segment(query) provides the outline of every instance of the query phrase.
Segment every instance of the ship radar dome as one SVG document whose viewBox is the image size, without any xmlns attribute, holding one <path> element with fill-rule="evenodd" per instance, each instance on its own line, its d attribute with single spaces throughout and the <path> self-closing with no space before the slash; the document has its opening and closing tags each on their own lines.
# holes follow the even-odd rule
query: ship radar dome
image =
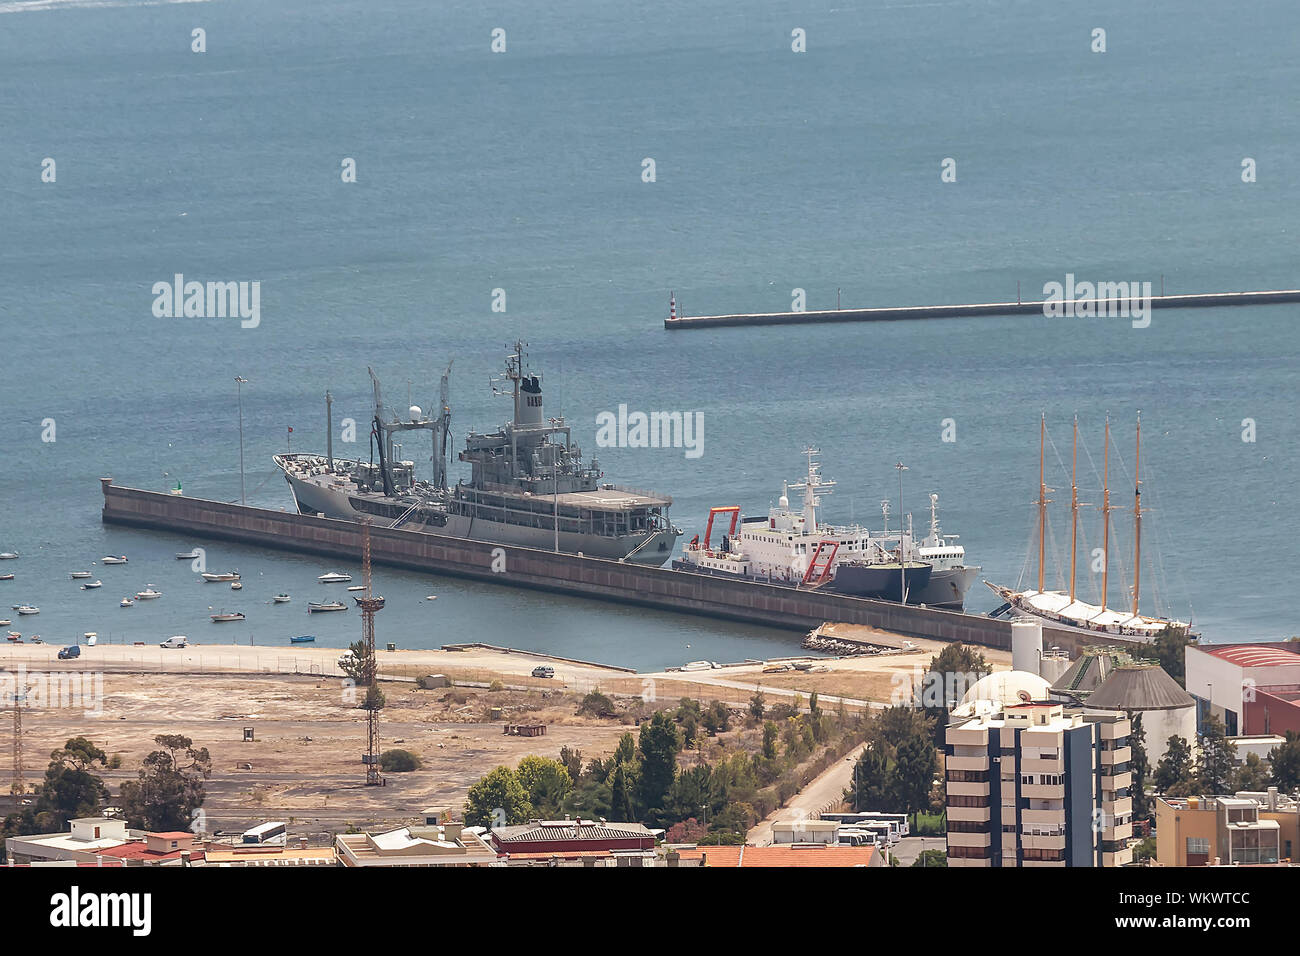
<svg viewBox="0 0 1300 956">
<path fill-rule="evenodd" d="M 789 500 L 788 496 L 783 494 L 778 501 L 778 506 L 783 509 L 789 509 Z"/>
<path fill-rule="evenodd" d="M 409 409 L 409 414 L 412 421 L 417 421 L 423 418 L 423 414 L 422 409 L 417 405 L 411 405 Z"/>
</svg>

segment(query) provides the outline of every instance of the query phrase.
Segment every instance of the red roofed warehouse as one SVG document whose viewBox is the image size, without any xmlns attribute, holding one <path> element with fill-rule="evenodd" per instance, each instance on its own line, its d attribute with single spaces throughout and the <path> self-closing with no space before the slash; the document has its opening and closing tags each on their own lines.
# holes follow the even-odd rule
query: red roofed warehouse
<svg viewBox="0 0 1300 956">
<path fill-rule="evenodd" d="M 1197 699 L 1199 722 L 1210 711 L 1222 720 L 1229 735 L 1248 735 L 1283 734 L 1288 730 L 1300 732 L 1300 641 L 1189 646 L 1186 651 L 1186 690 Z"/>
</svg>

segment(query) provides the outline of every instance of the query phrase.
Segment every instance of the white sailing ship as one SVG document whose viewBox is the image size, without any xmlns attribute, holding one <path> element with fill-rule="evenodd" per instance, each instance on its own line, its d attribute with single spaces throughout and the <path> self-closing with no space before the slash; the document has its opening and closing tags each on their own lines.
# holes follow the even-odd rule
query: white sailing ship
<svg viewBox="0 0 1300 956">
<path fill-rule="evenodd" d="M 1038 507 L 1038 554 L 1037 587 L 1020 590 L 985 582 L 1005 603 L 994 615 L 1014 610 L 1037 617 L 1059 628 L 1147 642 L 1152 641 L 1168 628 L 1190 631 L 1190 622 L 1140 613 L 1142 507 L 1140 470 L 1141 424 L 1139 413 L 1136 440 L 1134 518 L 1134 577 L 1130 602 L 1122 609 L 1109 606 L 1110 550 L 1110 504 L 1109 475 L 1110 423 L 1106 421 L 1103 473 L 1103 502 L 1101 508 L 1103 528 L 1101 604 L 1095 605 L 1081 600 L 1077 593 L 1078 516 L 1079 508 L 1077 474 L 1078 422 L 1075 418 L 1072 451 L 1071 498 L 1071 551 L 1068 591 L 1050 590 L 1045 587 L 1047 506 L 1050 502 L 1044 471 L 1046 432 L 1045 415 L 1040 422 L 1040 473 Z"/>
</svg>

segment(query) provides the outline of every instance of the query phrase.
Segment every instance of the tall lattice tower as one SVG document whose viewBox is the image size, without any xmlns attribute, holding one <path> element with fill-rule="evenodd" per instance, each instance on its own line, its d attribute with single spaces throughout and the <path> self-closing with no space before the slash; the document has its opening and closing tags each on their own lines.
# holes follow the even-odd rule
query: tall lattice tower
<svg viewBox="0 0 1300 956">
<path fill-rule="evenodd" d="M 363 640 L 366 646 L 368 664 L 365 672 L 367 688 L 377 687 L 377 663 L 374 619 L 376 612 L 384 607 L 384 598 L 373 594 L 371 567 L 371 537 L 369 520 L 363 520 L 362 525 L 363 549 L 363 574 L 364 592 L 355 600 L 362 612 Z M 379 711 L 377 707 L 367 707 L 367 752 L 363 758 L 366 769 L 366 786 L 383 785 L 379 769 Z"/>
<path fill-rule="evenodd" d="M 20 690 L 13 693 L 11 705 L 13 710 L 12 772 L 11 793 L 21 796 L 25 791 L 25 771 L 23 757 L 22 732 L 22 711 L 25 698 L 25 691 Z"/>
</svg>

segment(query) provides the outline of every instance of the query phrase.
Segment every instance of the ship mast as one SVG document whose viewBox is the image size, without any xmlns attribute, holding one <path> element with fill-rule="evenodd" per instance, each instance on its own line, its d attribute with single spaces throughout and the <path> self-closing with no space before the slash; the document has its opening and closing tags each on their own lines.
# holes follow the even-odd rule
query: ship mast
<svg viewBox="0 0 1300 956">
<path fill-rule="evenodd" d="M 1077 464 L 1077 450 L 1078 426 L 1076 413 L 1074 418 L 1072 460 L 1071 495 L 1072 527 L 1071 538 L 1070 583 L 1069 599 L 1071 606 L 1074 602 L 1076 590 L 1077 527 L 1078 509 Z"/>
<path fill-rule="evenodd" d="M 1104 559 L 1103 578 L 1103 586 L 1101 602 L 1101 609 L 1105 611 L 1108 594 L 1109 550 L 1109 533 L 1110 495 L 1108 485 L 1109 431 L 1109 419 L 1107 415 L 1105 431 L 1105 443 L 1103 477 L 1103 555 Z"/>
<path fill-rule="evenodd" d="M 1038 529 L 1039 545 L 1038 568 L 1038 592 L 1042 594 L 1044 587 L 1045 561 L 1045 538 L 1047 507 L 1049 502 L 1044 477 L 1045 421 L 1045 412 L 1040 419 L 1040 493 L 1038 501 Z"/>
<path fill-rule="evenodd" d="M 1134 512 L 1135 534 L 1134 583 L 1133 591 L 1132 610 L 1133 617 L 1138 615 L 1140 580 L 1141 528 L 1141 518 L 1142 510 L 1140 502 L 1140 410 L 1137 419 L 1136 449 L 1135 462 L 1135 495 Z"/>
</svg>

